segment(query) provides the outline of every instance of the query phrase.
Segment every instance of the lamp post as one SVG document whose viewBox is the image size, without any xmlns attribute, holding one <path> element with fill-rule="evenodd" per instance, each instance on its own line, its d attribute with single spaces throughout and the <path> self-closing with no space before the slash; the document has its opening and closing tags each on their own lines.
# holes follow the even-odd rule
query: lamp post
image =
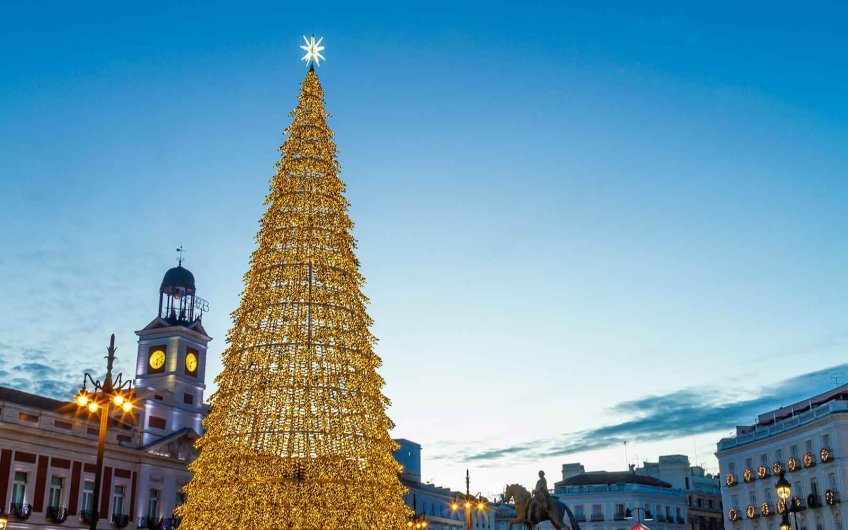
<svg viewBox="0 0 848 530">
<path fill-rule="evenodd" d="M 471 530 L 472 526 L 471 515 L 473 507 L 477 507 L 478 513 L 486 509 L 486 503 L 479 491 L 475 497 L 470 494 L 470 475 L 468 470 L 466 470 L 466 492 L 462 503 L 465 509 L 466 515 L 466 530 Z M 454 512 L 458 512 L 460 505 L 460 501 L 455 497 L 451 503 L 451 510 Z"/>
<path fill-rule="evenodd" d="M 794 510 L 794 504 L 791 500 L 791 485 L 785 477 L 785 473 L 781 471 L 775 487 L 776 492 L 779 498 L 784 501 L 785 508 L 780 526 L 780 530 L 791 530 L 788 513 L 792 511 L 796 529 L 798 529 L 797 516 L 797 510 Z"/>
<path fill-rule="evenodd" d="M 115 356 L 115 335 L 112 333 L 107 358 L 107 372 L 103 382 L 96 380 L 88 373 L 84 373 L 84 385 L 74 400 L 81 409 L 87 409 L 90 414 L 100 412 L 100 420 L 94 489 L 92 499 L 92 505 L 89 517 L 89 530 L 96 530 L 97 523 L 99 518 L 98 508 L 100 497 L 105 444 L 110 408 L 113 404 L 126 414 L 131 413 L 133 409 L 131 398 L 131 380 L 123 381 L 123 377 L 120 373 L 113 380 L 112 371 Z M 89 391 L 87 387 L 88 382 L 92 384 L 93 390 Z"/>
<path fill-rule="evenodd" d="M 426 519 L 426 514 L 422 512 L 420 513 L 417 512 L 417 501 L 416 496 L 413 492 L 413 514 L 407 522 L 407 527 L 413 529 L 424 529 L 428 527 L 428 523 Z"/>
<path fill-rule="evenodd" d="M 631 509 L 630 508 L 626 509 L 624 516 L 624 520 L 632 520 L 634 510 L 637 514 L 638 519 L 637 521 L 640 525 L 643 520 L 646 522 L 650 522 L 654 520 L 650 511 L 651 510 L 643 509 L 640 507 L 635 507 Z M 644 519 L 641 517 L 644 513 Z"/>
</svg>

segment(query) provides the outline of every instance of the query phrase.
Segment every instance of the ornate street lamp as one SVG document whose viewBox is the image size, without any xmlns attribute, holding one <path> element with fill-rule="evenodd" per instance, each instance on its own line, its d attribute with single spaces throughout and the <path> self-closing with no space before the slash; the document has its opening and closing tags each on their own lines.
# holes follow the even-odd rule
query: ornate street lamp
<svg viewBox="0 0 848 530">
<path fill-rule="evenodd" d="M 466 530 L 471 530 L 471 514 L 474 507 L 478 510 L 478 514 L 483 512 L 486 507 L 486 502 L 479 491 L 476 496 L 470 495 L 470 475 L 468 470 L 466 470 L 466 494 L 462 500 L 462 504 L 465 509 L 466 515 Z M 460 505 L 460 501 L 456 498 L 454 498 L 450 505 L 453 512 L 458 512 Z"/>
<path fill-rule="evenodd" d="M 791 499 L 791 483 L 785 478 L 785 474 L 782 470 L 779 474 L 779 478 L 775 486 L 776 493 L 780 499 L 784 501 L 785 508 L 782 516 L 782 520 L 780 524 L 780 530 L 790 530 L 789 513 L 791 511 L 795 520 L 795 527 L 798 528 L 797 519 L 797 511 Z"/>
<path fill-rule="evenodd" d="M 426 515 L 424 512 L 418 513 L 417 510 L 417 500 L 415 494 L 413 494 L 413 515 L 409 517 L 407 523 L 407 527 L 411 529 L 424 529 L 428 527 L 428 523 L 426 519 Z"/>
<path fill-rule="evenodd" d="M 7 528 L 8 520 L 5 514 L 0 511 L 0 530 L 4 530 Z"/>
<path fill-rule="evenodd" d="M 639 507 L 635 507 L 631 509 L 626 509 L 624 517 L 625 520 L 633 520 L 633 511 L 637 512 L 638 521 L 636 522 L 641 523 L 642 521 L 649 522 L 654 520 L 650 511 L 651 510 L 646 510 Z M 644 518 L 642 517 L 644 513 Z"/>
<path fill-rule="evenodd" d="M 85 373 L 83 387 L 76 396 L 74 400 L 81 409 L 87 409 L 89 413 L 100 413 L 100 420 L 95 479 L 91 511 L 89 518 L 89 530 L 96 530 L 99 517 L 98 510 L 100 499 L 104 453 L 109 413 L 112 405 L 116 406 L 126 414 L 132 413 L 133 407 L 131 390 L 132 380 L 123 381 L 123 377 L 120 373 L 113 380 L 112 369 L 115 358 L 115 335 L 112 333 L 107 358 L 107 372 L 103 382 L 94 379 L 89 373 Z M 90 382 L 92 386 L 92 392 L 86 387 Z"/>
</svg>

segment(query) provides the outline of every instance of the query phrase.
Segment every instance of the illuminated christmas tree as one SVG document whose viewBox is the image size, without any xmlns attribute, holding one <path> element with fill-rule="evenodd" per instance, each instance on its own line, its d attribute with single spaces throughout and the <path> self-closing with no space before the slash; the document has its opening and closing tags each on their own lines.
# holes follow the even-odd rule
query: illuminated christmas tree
<svg viewBox="0 0 848 530">
<path fill-rule="evenodd" d="M 238 529 L 405 529 L 408 510 L 403 501 L 404 489 L 397 475 L 401 469 L 392 456 L 396 445 L 387 432 L 394 426 L 385 411 L 389 401 L 382 393 L 383 381 L 376 371 L 381 362 L 373 350 L 375 339 L 369 331 L 371 320 L 365 310 L 368 299 L 360 292 L 365 280 L 359 272 L 352 229 L 331 130 L 327 127 L 322 88 L 313 67 L 305 78 L 272 183 L 241 300 L 223 357 L 224 365 L 198 447 L 200 456 L 189 466 L 195 476 L 185 488 L 188 498 L 177 514 L 182 517 L 181 530 Z"/>
</svg>

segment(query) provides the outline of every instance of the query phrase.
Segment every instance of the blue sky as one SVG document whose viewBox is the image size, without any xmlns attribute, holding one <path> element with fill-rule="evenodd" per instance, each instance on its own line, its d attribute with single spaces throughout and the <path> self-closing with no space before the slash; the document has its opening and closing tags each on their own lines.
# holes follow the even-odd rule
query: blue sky
<svg viewBox="0 0 848 530">
<path fill-rule="evenodd" d="M 621 440 L 628 439 L 630 461 L 680 451 L 711 467 L 716 440 L 763 408 L 830 387 L 834 374 L 848 382 L 846 309 L 848 113 L 844 4 L 772 2 L 687 5 L 579 2 L 320 4 L 186 2 L 117 6 L 112 3 L 6 2 L 0 5 L 0 242 L 0 351 L 9 384 L 59 396 L 87 367 L 98 366 L 111 332 L 117 333 L 121 369 L 131 370 L 135 335 L 155 314 L 158 284 L 181 243 L 211 311 L 204 320 L 217 358 L 237 300 L 265 194 L 305 69 L 299 61 L 301 34 L 325 35 L 327 61 L 319 70 L 339 148 L 375 328 L 396 434 L 424 444 L 425 478 L 459 488 L 467 465 L 480 489 L 497 492 L 505 481 L 531 483 L 538 468 L 556 477 L 561 463 L 580 460 L 593 469 L 625 467 Z M 701 403 L 722 408 L 727 419 L 693 415 Z M 676 417 L 658 416 L 671 402 L 687 406 Z M 585 434 L 610 438 L 608 444 L 579 445 Z M 644 437 L 643 425 L 656 425 L 662 436 Z"/>
</svg>

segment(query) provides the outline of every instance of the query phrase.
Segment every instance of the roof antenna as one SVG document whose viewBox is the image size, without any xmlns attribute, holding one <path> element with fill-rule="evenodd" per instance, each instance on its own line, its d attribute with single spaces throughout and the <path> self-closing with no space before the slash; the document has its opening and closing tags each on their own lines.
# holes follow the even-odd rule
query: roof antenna
<svg viewBox="0 0 848 530">
<path fill-rule="evenodd" d="M 183 247 L 181 244 L 176 250 L 178 253 L 178 266 L 182 266 L 181 265 L 184 259 L 183 255 L 184 251 Z"/>
<path fill-rule="evenodd" d="M 832 376 L 831 378 L 834 382 L 834 387 L 838 387 L 839 385 L 839 377 L 837 374 L 836 376 Z"/>
</svg>

